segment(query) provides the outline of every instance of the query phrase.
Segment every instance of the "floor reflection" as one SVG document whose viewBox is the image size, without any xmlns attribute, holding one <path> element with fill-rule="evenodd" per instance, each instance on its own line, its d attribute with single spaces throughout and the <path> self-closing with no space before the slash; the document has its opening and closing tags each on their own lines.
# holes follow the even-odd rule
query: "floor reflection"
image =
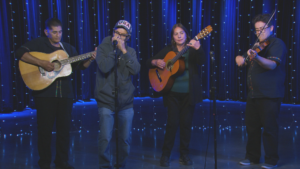
<svg viewBox="0 0 300 169">
<path fill-rule="evenodd" d="M 131 151 L 126 168 L 131 169 L 154 169 L 165 168 L 159 166 L 159 162 L 163 141 L 166 118 L 165 109 L 162 104 L 161 99 L 141 98 L 135 100 L 135 114 L 132 132 L 132 142 Z M 37 163 L 38 159 L 37 148 L 37 136 L 35 120 L 36 115 L 35 110 L 27 110 L 23 112 L 16 112 L 12 114 L 0 114 L 1 139 L 0 169 L 34 169 L 38 168 Z M 217 118 L 218 124 L 217 137 L 218 147 L 217 145 L 218 169 L 233 169 L 237 168 L 248 169 L 259 169 L 260 165 L 254 165 L 246 167 L 238 165 L 238 161 L 244 158 L 247 136 L 243 121 L 244 103 L 236 102 L 218 102 L 218 114 Z M 80 103 L 74 104 L 72 128 L 70 144 L 70 158 L 69 162 L 78 169 L 91 169 L 98 168 L 97 140 L 98 132 L 98 121 L 97 108 L 95 102 L 90 102 L 86 104 Z M 209 114 L 210 102 L 206 101 L 199 105 L 194 117 L 190 155 L 194 162 L 194 166 L 181 166 L 178 161 L 179 157 L 179 140 L 177 135 L 171 158 L 170 168 L 174 169 L 178 168 L 183 169 L 203 169 L 206 161 L 206 168 L 210 169 L 214 168 L 214 150 L 213 129 L 207 126 L 212 125 L 212 118 Z M 299 106 L 284 105 L 280 117 L 279 150 L 280 160 L 278 169 L 300 169 L 300 143 L 298 135 L 298 130 L 297 121 L 299 121 Z M 112 156 L 115 157 L 115 141 L 111 146 Z M 54 128 L 52 144 L 54 148 L 56 134 Z M 55 153 L 55 149 L 53 149 L 53 160 Z M 264 152 L 262 152 L 262 157 L 264 156 Z"/>
</svg>

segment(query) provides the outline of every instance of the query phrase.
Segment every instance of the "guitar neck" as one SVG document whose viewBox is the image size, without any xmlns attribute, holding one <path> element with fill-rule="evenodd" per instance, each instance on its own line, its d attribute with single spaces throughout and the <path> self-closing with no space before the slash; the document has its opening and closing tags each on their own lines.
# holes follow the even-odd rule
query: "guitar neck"
<svg viewBox="0 0 300 169">
<path fill-rule="evenodd" d="M 179 52 L 172 60 L 171 58 L 172 62 L 173 63 L 174 63 L 186 52 L 189 48 L 189 46 L 187 46 Z M 195 40 L 196 40 L 196 38 L 192 38 Z"/>
<path fill-rule="evenodd" d="M 75 62 L 83 60 L 92 56 L 93 52 L 89 52 L 89 53 L 82 54 L 77 56 L 62 60 L 61 59 L 61 64 L 64 65 L 70 64 Z"/>
<path fill-rule="evenodd" d="M 179 52 L 172 60 L 171 58 L 172 63 L 175 63 L 184 53 L 188 50 L 189 46 L 187 46 Z"/>
</svg>

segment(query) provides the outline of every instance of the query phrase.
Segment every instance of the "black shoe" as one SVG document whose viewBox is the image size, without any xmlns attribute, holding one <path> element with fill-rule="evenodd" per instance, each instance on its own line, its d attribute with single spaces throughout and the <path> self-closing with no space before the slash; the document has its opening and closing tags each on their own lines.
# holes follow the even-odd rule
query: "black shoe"
<svg viewBox="0 0 300 169">
<path fill-rule="evenodd" d="M 51 165 L 44 165 L 39 168 L 41 169 L 51 169 L 50 166 Z"/>
<path fill-rule="evenodd" d="M 168 167 L 170 165 L 169 158 L 168 156 L 162 156 L 160 159 L 160 166 L 164 167 Z"/>
<path fill-rule="evenodd" d="M 56 169 L 76 169 L 68 163 L 59 163 L 61 164 L 56 164 Z"/>
<path fill-rule="evenodd" d="M 179 163 L 183 165 L 192 165 L 193 163 L 193 161 L 187 156 L 189 155 L 181 155 L 179 159 Z"/>
<path fill-rule="evenodd" d="M 121 169 L 125 168 L 125 165 L 120 165 L 119 163 L 119 169 Z M 114 169 L 116 169 L 117 168 L 117 164 L 115 164 L 114 167 Z"/>
</svg>

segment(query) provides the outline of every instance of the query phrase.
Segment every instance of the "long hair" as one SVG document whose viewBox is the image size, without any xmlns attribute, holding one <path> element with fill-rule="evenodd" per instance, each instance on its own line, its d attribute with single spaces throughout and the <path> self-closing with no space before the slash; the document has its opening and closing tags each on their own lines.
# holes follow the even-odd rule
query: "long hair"
<svg viewBox="0 0 300 169">
<path fill-rule="evenodd" d="M 172 28 L 171 35 L 171 43 L 173 48 L 176 49 L 177 49 L 175 40 L 174 40 L 173 36 L 175 28 L 179 27 L 184 30 L 185 34 L 186 34 L 186 38 L 185 45 L 188 44 L 188 43 L 191 39 L 189 35 L 186 33 L 188 32 L 186 28 L 180 23 L 175 24 Z"/>
</svg>

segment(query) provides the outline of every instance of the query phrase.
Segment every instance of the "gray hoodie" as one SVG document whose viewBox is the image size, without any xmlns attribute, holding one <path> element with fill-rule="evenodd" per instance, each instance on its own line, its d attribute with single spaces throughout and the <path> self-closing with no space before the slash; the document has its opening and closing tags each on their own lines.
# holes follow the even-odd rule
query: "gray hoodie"
<svg viewBox="0 0 300 169">
<path fill-rule="evenodd" d="M 97 65 L 96 81 L 95 90 L 95 98 L 97 102 L 98 107 L 104 107 L 109 109 L 115 112 L 114 90 L 115 80 L 114 69 L 115 55 L 113 51 L 113 47 L 111 39 L 113 37 L 109 36 L 104 38 L 101 44 L 98 46 L 96 59 Z M 133 48 L 126 46 L 127 53 L 123 54 L 120 50 L 117 49 L 117 54 L 119 58 L 118 68 L 118 91 L 119 111 L 133 107 L 133 93 L 135 89 L 134 85 L 132 83 L 131 79 L 131 75 L 136 75 L 140 70 L 140 65 L 137 59 L 136 52 Z"/>
</svg>

